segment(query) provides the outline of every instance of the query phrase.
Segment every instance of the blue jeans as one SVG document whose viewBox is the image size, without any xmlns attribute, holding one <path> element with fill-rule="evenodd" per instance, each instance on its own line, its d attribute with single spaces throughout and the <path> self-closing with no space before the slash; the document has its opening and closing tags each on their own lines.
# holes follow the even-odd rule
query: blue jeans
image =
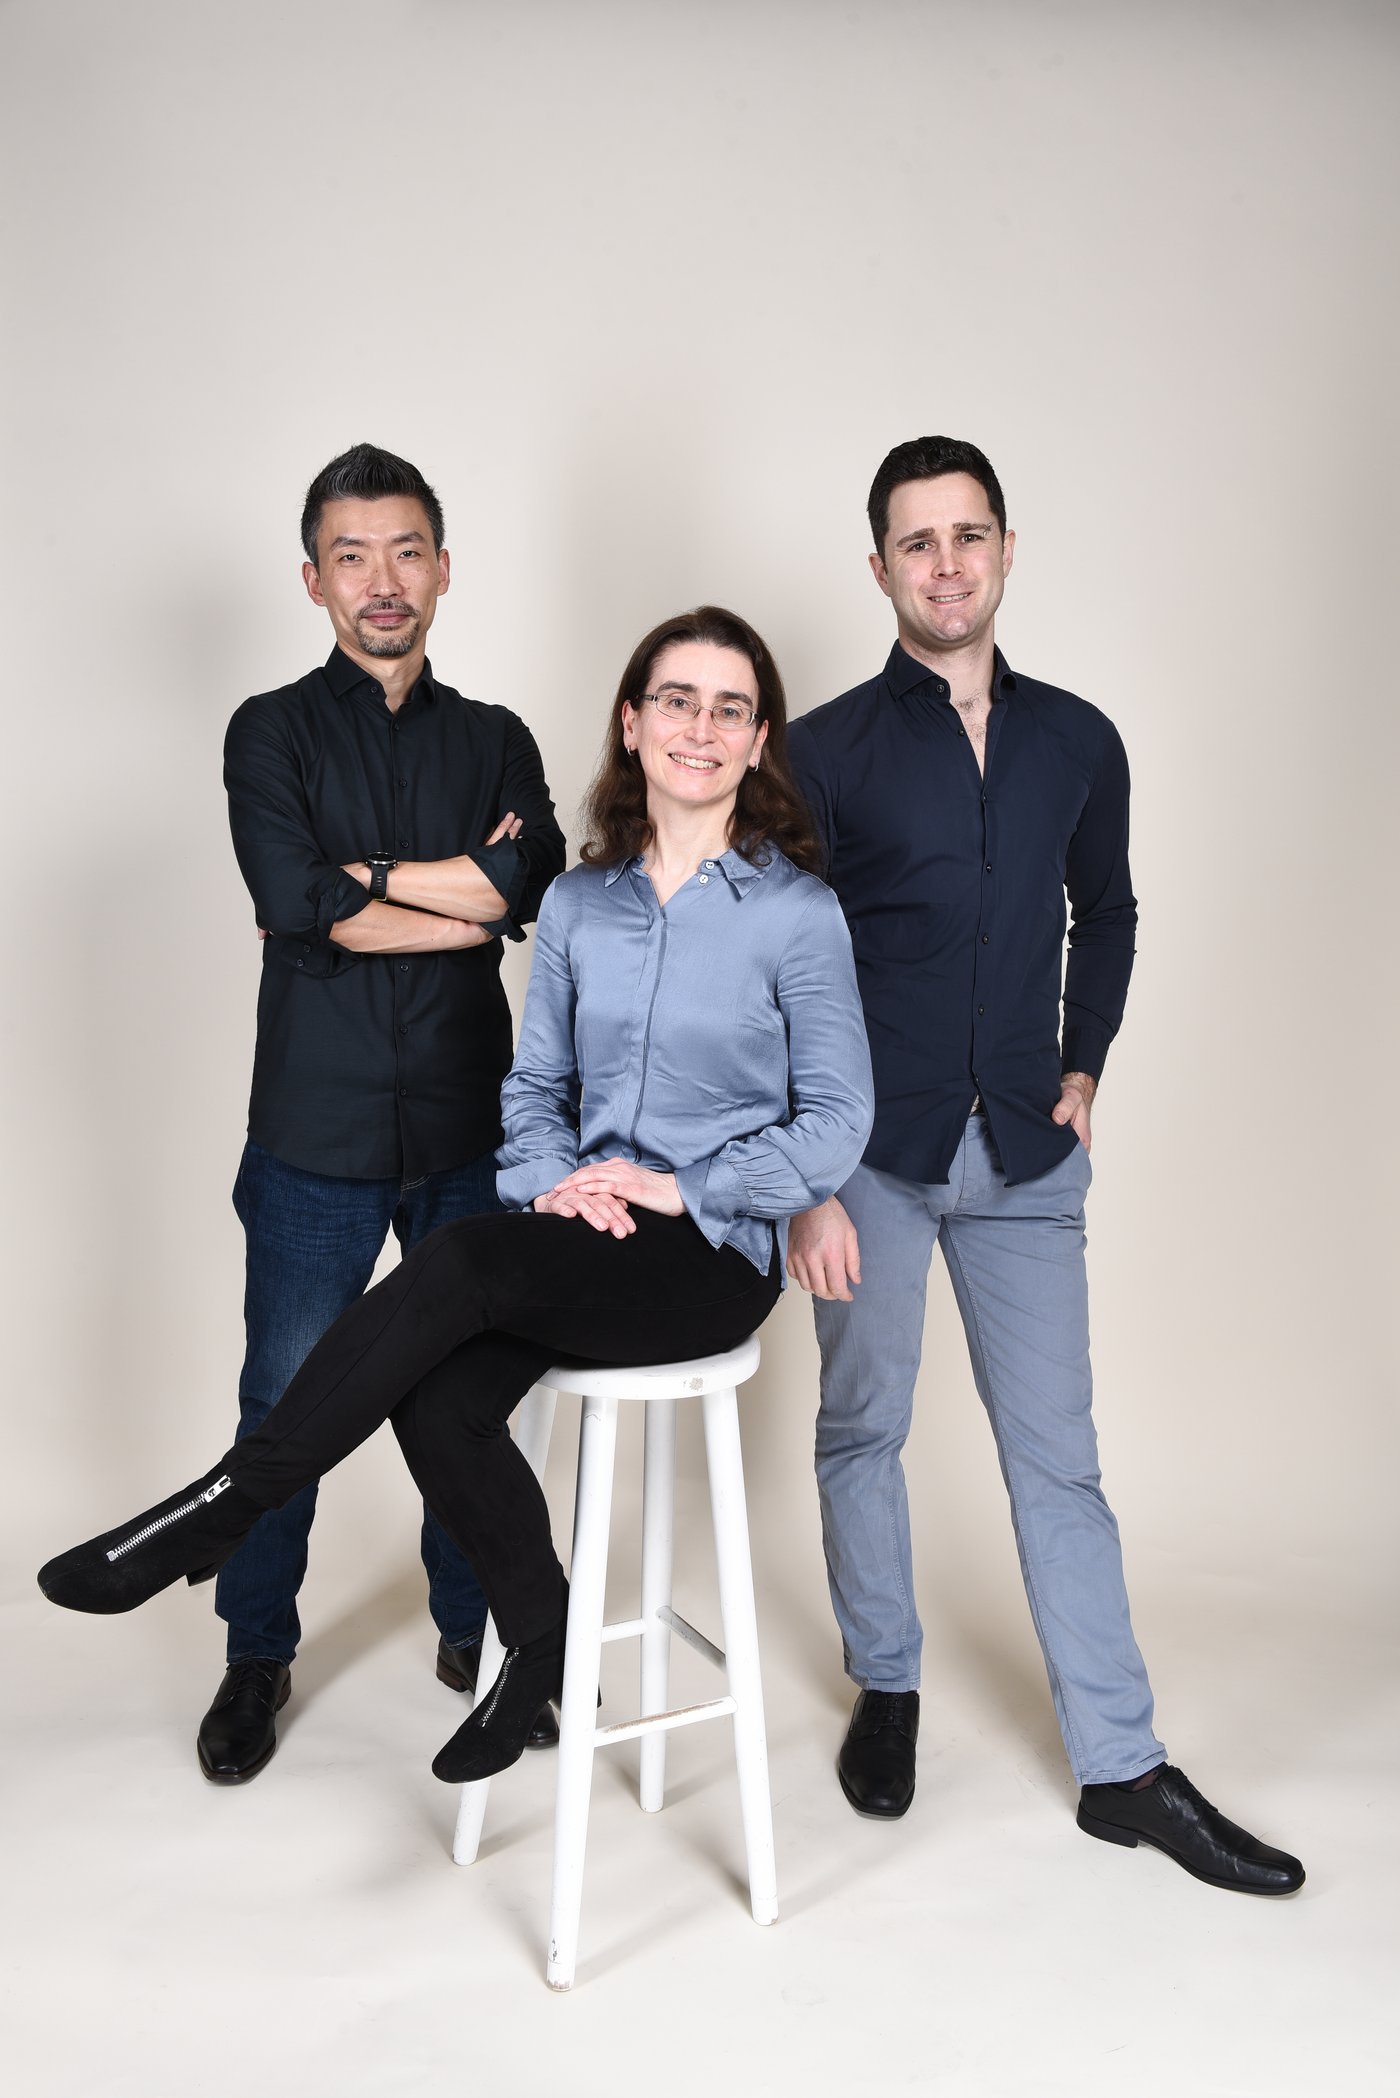
<svg viewBox="0 0 1400 2098">
<path fill-rule="evenodd" d="M 366 1289 L 390 1227 L 406 1252 L 444 1223 L 499 1210 L 492 1154 L 408 1184 L 317 1175 L 294 1168 L 249 1141 L 241 1161 L 232 1199 L 246 1237 L 245 1319 L 247 1350 L 240 1382 L 238 1441 L 260 1425 L 321 1335 Z M 228 1625 L 228 1661 L 260 1657 L 291 1663 L 301 1634 L 296 1599 L 304 1574 L 318 1487 L 314 1484 L 262 1518 L 217 1578 L 215 1609 Z M 480 1637 L 487 1609 L 471 1566 L 426 1508 L 421 1545 L 432 1616 L 449 1645 L 465 1645 Z"/>
<path fill-rule="evenodd" d="M 1152 1729 L 1152 1694 L 1130 1622 L 1116 1522 L 1101 1489 L 1092 1416 L 1083 1204 L 1091 1176 L 1088 1156 L 1080 1145 L 1055 1171 L 1010 1188 L 982 1112 L 969 1121 L 946 1184 L 928 1186 L 862 1166 L 839 1195 L 858 1231 L 863 1277 L 851 1303 L 815 1301 L 822 1374 L 816 1457 L 828 1576 L 849 1674 L 861 1687 L 905 1692 L 919 1686 L 922 1634 L 914 1599 L 909 1517 L 901 1454 L 910 1426 L 922 1340 L 926 1284 L 935 1241 L 942 1249 L 965 1329 L 977 1388 L 989 1416 L 1009 1497 L 1023 1578 L 1069 1761 L 1080 1783 L 1126 1781 L 1164 1759 Z"/>
</svg>

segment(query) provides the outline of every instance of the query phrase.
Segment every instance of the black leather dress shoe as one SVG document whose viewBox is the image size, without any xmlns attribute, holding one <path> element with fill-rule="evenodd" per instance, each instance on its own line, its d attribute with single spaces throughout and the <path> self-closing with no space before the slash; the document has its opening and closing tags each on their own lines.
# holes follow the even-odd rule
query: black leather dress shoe
<svg viewBox="0 0 1400 2098">
<path fill-rule="evenodd" d="M 197 1737 L 198 1757 L 204 1776 L 213 1783 L 229 1785 L 246 1782 L 256 1776 L 270 1760 L 277 1746 L 276 1715 L 290 1695 L 290 1667 L 275 1660 L 258 1658 L 231 1663 L 214 1701 L 202 1720 Z"/>
<path fill-rule="evenodd" d="M 481 1649 L 479 1642 L 459 1648 L 450 1647 L 443 1637 L 439 1643 L 436 1660 L 436 1673 L 439 1681 L 457 1692 L 476 1691 Z M 548 1749 L 558 1745 L 559 1729 L 552 1705 L 547 1701 L 542 1704 L 531 1725 L 525 1743 L 526 1749 Z"/>
<path fill-rule="evenodd" d="M 858 1697 L 837 1762 L 838 1779 L 846 1799 L 858 1813 L 875 1818 L 898 1818 L 907 1811 L 915 1791 L 915 1754 L 919 1723 L 919 1692 L 894 1693 L 866 1690 Z"/>
<path fill-rule="evenodd" d="M 1303 1884 L 1306 1875 L 1298 1859 L 1263 1843 L 1220 1813 L 1177 1767 L 1165 1763 L 1155 1783 L 1138 1792 L 1111 1785 L 1084 1785 L 1076 1819 L 1081 1830 L 1103 1840 L 1130 1848 L 1143 1841 L 1163 1851 L 1193 1876 L 1211 1885 L 1268 1896 L 1292 1894 Z"/>
</svg>

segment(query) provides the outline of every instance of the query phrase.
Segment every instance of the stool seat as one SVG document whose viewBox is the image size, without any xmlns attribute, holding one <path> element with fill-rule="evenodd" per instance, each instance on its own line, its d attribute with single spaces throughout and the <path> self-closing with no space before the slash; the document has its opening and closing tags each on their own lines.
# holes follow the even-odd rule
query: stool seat
<svg viewBox="0 0 1400 2098">
<path fill-rule="evenodd" d="M 756 1334 L 728 1352 L 682 1361 L 626 1368 L 557 1365 L 547 1369 L 537 1383 L 558 1393 L 623 1401 L 672 1400 L 700 1396 L 713 1391 L 736 1387 L 753 1377 L 760 1363 L 760 1345 Z"/>
<path fill-rule="evenodd" d="M 545 1371 L 517 1409 L 512 1431 L 521 1454 L 542 1480 L 558 1393 L 581 1399 L 576 1498 L 560 1725 L 547 1979 L 556 1990 L 572 1986 L 576 1960 L 593 1757 L 599 1747 L 640 1739 L 640 1805 L 648 1813 L 663 1806 L 667 1732 L 713 1720 L 731 1719 L 752 1915 L 762 1925 L 776 1920 L 777 1898 L 765 1729 L 737 1407 L 737 1387 L 752 1377 L 761 1362 L 758 1338 L 752 1335 L 733 1350 L 684 1361 L 626 1367 L 556 1365 Z M 672 1608 L 676 1426 L 677 1406 L 698 1399 L 703 1419 L 724 1644 L 717 1645 Z M 619 1404 L 639 1400 L 645 1407 L 640 1610 L 636 1618 L 603 1622 Z M 640 1713 L 634 1718 L 598 1724 L 596 1708 L 602 1646 L 632 1637 L 640 1644 Z M 724 1695 L 675 1709 L 668 1708 L 670 1642 L 674 1634 L 725 1677 Z M 476 1858 L 491 1779 L 463 1785 L 452 1854 L 463 1865 Z M 482 1643 L 477 1696 L 485 1696 L 499 1671 L 503 1651 L 490 1619 Z"/>
</svg>

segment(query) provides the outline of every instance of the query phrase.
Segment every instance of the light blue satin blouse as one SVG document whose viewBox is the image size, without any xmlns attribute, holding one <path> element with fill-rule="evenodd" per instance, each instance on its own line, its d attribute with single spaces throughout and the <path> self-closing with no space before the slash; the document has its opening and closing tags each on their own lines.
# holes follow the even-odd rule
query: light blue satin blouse
<svg viewBox="0 0 1400 2098">
<path fill-rule="evenodd" d="M 576 867 L 554 881 L 541 904 L 519 1045 L 501 1097 L 506 1140 L 498 1153 L 498 1192 L 508 1207 L 523 1208 L 581 1164 L 616 1156 L 675 1176 L 686 1209 L 712 1246 L 730 1244 L 767 1273 L 776 1226 L 782 1267 L 788 1218 L 821 1202 L 846 1181 L 862 1155 L 874 1113 L 870 1061 L 847 928 L 834 893 L 775 850 L 762 868 L 730 849 L 698 870 L 661 908 L 640 860 L 610 868 Z"/>
</svg>

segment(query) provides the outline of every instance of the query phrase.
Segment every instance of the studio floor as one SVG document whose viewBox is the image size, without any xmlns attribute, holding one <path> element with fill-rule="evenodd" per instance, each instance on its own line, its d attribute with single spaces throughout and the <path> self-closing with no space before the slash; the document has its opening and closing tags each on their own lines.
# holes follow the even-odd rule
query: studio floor
<svg viewBox="0 0 1400 2098">
<path fill-rule="evenodd" d="M 673 1735 L 666 1811 L 644 1818 L 636 1806 L 636 1743 L 598 1759 L 577 1986 L 562 1997 L 544 1983 L 554 1757 L 535 1753 L 495 1785 L 480 1861 L 462 1870 L 449 1859 L 456 1795 L 427 1766 L 463 1709 L 433 1678 L 431 1635 L 412 1573 L 349 1570 L 343 1592 L 303 1646 L 275 1760 L 253 1785 L 216 1790 L 198 1776 L 191 1736 L 219 1669 L 205 1602 L 182 1589 L 119 1623 L 62 1616 L 21 1595 L 5 1611 L 12 1720 L 5 1811 L 9 2089 L 25 2098 L 221 2098 L 546 2091 L 929 2092 L 952 2098 L 1118 2094 L 1376 2098 L 1394 2090 L 1395 1712 L 1360 1634 L 1294 1613 L 1284 1650 L 1278 1616 L 1244 1588 L 1213 1612 L 1187 1592 L 1180 1641 L 1156 1631 L 1167 1677 L 1189 1682 L 1190 1743 L 1168 1741 L 1210 1796 L 1309 1865 L 1301 1895 L 1280 1903 L 1229 1896 L 1197 1884 L 1160 1856 L 1097 1844 L 1080 1834 L 1042 1680 L 1011 1620 L 978 1627 L 973 1645 L 956 1610 L 929 1636 L 918 1796 L 901 1824 L 858 1820 L 840 1798 L 831 1767 L 849 1703 L 814 1597 L 795 1602 L 775 1560 L 759 1580 L 782 1915 L 764 1931 L 749 1920 L 727 1727 Z M 1310 1685 L 1288 1728 L 1251 1732 L 1240 1689 L 1240 1652 L 1281 1711 L 1288 1669 Z M 633 1710 L 631 1649 L 610 1648 L 603 1683 L 610 1717 Z M 702 1664 L 680 1653 L 677 1688 Z"/>
</svg>

